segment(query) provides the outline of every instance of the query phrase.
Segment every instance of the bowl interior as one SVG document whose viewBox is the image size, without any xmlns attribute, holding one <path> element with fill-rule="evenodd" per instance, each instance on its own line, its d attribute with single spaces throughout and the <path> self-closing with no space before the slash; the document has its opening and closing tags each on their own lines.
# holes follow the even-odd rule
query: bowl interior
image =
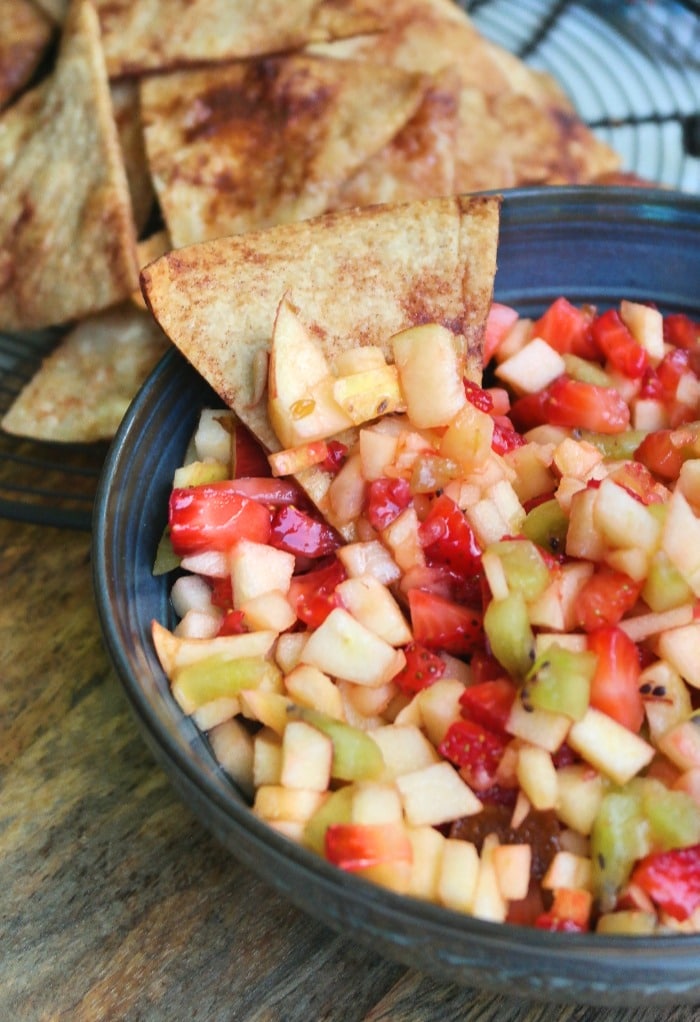
<svg viewBox="0 0 700 1022">
<path fill-rule="evenodd" d="M 453 981 L 540 998 L 626 1005 L 700 1001 L 700 937 L 612 938 L 527 932 L 505 925 L 484 923 L 380 889 L 339 871 L 271 831 L 252 815 L 244 798 L 217 763 L 204 736 L 174 703 L 150 641 L 151 620 L 174 624 L 168 596 L 171 578 L 151 573 L 155 552 L 165 524 L 170 485 L 202 408 L 222 403 L 174 349 L 158 365 L 128 411 L 106 461 L 95 507 L 93 541 L 95 593 L 106 645 L 146 741 L 182 796 L 206 824 L 238 857 L 300 906 L 408 964 Z M 700 320 L 700 200 L 653 189 L 522 189 L 504 195 L 495 296 L 527 315 L 536 314 L 560 294 L 575 303 L 612 304 L 623 298 L 654 302 L 664 311 L 685 312 Z"/>
</svg>

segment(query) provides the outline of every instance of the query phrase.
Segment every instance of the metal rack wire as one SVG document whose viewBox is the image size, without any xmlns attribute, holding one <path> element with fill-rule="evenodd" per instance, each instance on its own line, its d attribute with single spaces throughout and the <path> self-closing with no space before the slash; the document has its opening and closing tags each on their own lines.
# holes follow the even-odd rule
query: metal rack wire
<svg viewBox="0 0 700 1022">
<path fill-rule="evenodd" d="M 566 91 L 584 121 L 623 156 L 624 168 L 648 180 L 700 195 L 700 3 L 629 2 L 535 0 L 459 0 L 480 31 L 534 67 L 550 72 Z M 73 445 L 42 443 L 12 437 L 0 431 L 0 517 L 62 527 L 90 529 L 94 496 L 107 445 Z M 0 417 L 56 341 L 53 333 L 18 338 L 0 334 Z"/>
</svg>

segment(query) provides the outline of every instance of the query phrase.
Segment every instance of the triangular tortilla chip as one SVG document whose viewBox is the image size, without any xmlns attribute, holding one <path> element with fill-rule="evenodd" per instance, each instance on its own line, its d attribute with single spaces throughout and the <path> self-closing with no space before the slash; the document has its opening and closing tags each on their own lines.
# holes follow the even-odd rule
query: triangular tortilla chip
<svg viewBox="0 0 700 1022">
<path fill-rule="evenodd" d="M 111 83 L 110 88 L 114 115 L 131 197 L 134 221 L 137 231 L 141 230 L 146 223 L 155 203 L 155 195 L 146 156 L 141 118 L 139 90 L 137 83 L 126 81 Z"/>
<path fill-rule="evenodd" d="M 0 327 L 11 330 L 58 324 L 100 310 L 126 297 L 135 288 L 138 277 L 135 233 L 129 191 L 112 110 L 95 12 L 90 2 L 76 0 L 68 16 L 54 74 L 44 94 L 36 126 L 5 175 L 0 210 Z"/>
<path fill-rule="evenodd" d="M 38 115 L 44 101 L 47 87 L 45 82 L 24 93 L 17 101 L 0 114 L 0 187 L 4 187 L 4 180 L 24 145 L 36 130 L 38 122 Z"/>
<path fill-rule="evenodd" d="M 254 404 L 256 359 L 268 350 L 276 310 L 284 293 L 289 293 L 310 333 L 319 340 L 330 363 L 348 346 L 377 345 L 390 356 L 389 338 L 399 330 L 425 322 L 441 322 L 456 335 L 471 375 L 480 378 L 483 331 L 492 295 L 500 202 L 496 197 L 451 197 L 349 210 L 241 236 L 220 239 L 168 253 L 142 270 L 142 287 L 147 302 L 164 331 L 229 406 L 233 408 L 270 451 L 280 447 L 270 427 L 264 401 Z"/>
<path fill-rule="evenodd" d="M 460 92 L 458 78 L 453 69 L 448 68 L 431 76 L 422 103 L 415 114 L 387 145 L 362 165 L 356 173 L 346 180 L 327 208 L 331 210 L 389 202 L 405 202 L 428 197 L 449 195 L 455 193 L 456 150 Z"/>
<path fill-rule="evenodd" d="M 42 10 L 57 24 L 62 24 L 65 19 L 70 4 L 70 0 L 34 0 L 37 6 Z"/>
<path fill-rule="evenodd" d="M 2 419 L 2 427 L 9 433 L 40 440 L 68 442 L 90 442 L 113 437 L 129 404 L 150 371 L 168 347 L 167 339 L 151 316 L 128 303 L 84 320 L 61 340 L 20 394 Z"/>
<path fill-rule="evenodd" d="M 177 0 L 95 0 L 102 28 L 107 66 L 111 77 L 133 76 L 152 71 L 186 67 L 285 52 L 300 48 L 310 42 L 337 38 L 380 29 L 385 21 L 380 0 L 366 0 L 358 6 L 345 0 Z"/>
<path fill-rule="evenodd" d="M 29 82 L 47 49 L 53 35 L 54 25 L 30 0 L 0 0 L 0 105 L 0 109 L 8 103 L 15 94 Z"/>
<path fill-rule="evenodd" d="M 176 247 L 322 214 L 340 187 L 365 161 L 381 150 L 416 113 L 431 82 L 426 76 L 390 68 L 303 55 L 236 63 L 228 66 L 147 78 L 141 86 L 141 105 L 149 163 L 168 230 Z"/>
</svg>

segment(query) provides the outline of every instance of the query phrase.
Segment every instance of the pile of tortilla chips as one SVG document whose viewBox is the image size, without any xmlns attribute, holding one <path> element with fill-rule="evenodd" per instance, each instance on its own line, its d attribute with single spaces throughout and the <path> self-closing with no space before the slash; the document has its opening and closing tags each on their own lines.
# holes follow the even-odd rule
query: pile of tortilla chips
<svg viewBox="0 0 700 1022">
<path fill-rule="evenodd" d="M 586 183 L 615 179 L 620 158 L 586 128 L 555 81 L 483 38 L 453 0 L 134 0 L 0 0 L 0 331 L 17 332 L 61 325 L 66 335 L 2 419 L 5 431 L 35 438 L 80 441 L 112 437 L 128 400 L 169 343 L 139 298 L 139 269 L 161 253 L 217 238 L 245 234 L 375 203 L 400 203 L 528 184 Z"/>
</svg>

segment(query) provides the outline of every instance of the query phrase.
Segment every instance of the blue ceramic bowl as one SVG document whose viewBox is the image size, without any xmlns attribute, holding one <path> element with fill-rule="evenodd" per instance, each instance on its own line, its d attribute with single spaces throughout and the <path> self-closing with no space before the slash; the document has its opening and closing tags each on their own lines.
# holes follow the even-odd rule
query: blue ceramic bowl
<svg viewBox="0 0 700 1022">
<path fill-rule="evenodd" d="M 389 957 L 451 982 L 539 999 L 625 1006 L 700 1002 L 700 936 L 618 937 L 549 933 L 484 922 L 374 886 L 338 870 L 274 832 L 252 814 L 248 804 L 216 762 L 205 738 L 175 705 L 150 640 L 151 619 L 173 625 L 168 578 L 152 576 L 154 554 L 166 520 L 167 499 L 174 469 L 180 464 L 201 407 L 221 403 L 174 349 L 159 364 L 129 409 L 106 461 L 94 512 L 94 578 L 97 603 L 107 648 L 146 740 L 184 801 L 233 854 L 294 904 Z M 527 315 L 536 314 L 560 294 L 577 303 L 613 304 L 622 298 L 655 301 L 662 310 L 684 312 L 700 319 L 700 199 L 656 190 L 563 188 L 517 190 L 504 196 L 495 296 Z"/>
</svg>

